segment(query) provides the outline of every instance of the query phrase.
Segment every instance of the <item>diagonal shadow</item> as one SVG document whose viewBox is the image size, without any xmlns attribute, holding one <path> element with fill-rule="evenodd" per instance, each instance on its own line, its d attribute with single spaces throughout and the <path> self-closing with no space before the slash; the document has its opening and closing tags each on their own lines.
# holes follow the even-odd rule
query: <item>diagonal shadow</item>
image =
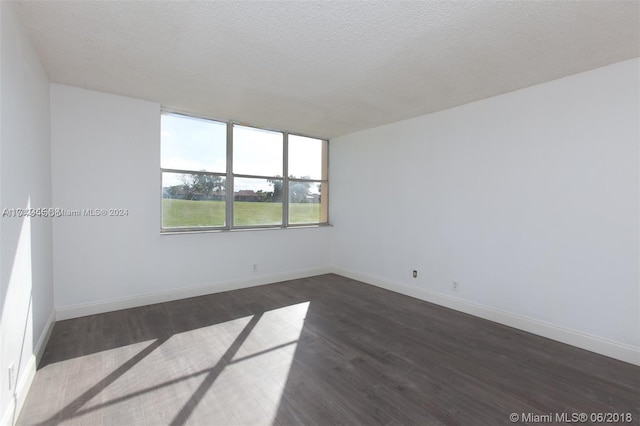
<svg viewBox="0 0 640 426">
<path fill-rule="evenodd" d="M 283 283 L 272 285 L 267 292 L 259 291 L 259 300 L 246 296 L 255 296 L 256 289 L 243 289 L 152 305 L 62 321 L 56 324 L 39 368 L 48 365 L 111 349 L 147 341 L 147 346 L 98 382 L 91 383 L 89 388 L 71 402 L 65 402 L 61 407 L 42 415 L 34 415 L 27 423 L 38 426 L 78 421 L 78 417 L 96 409 L 88 404 L 120 378 L 173 336 L 179 333 L 226 322 L 251 315 L 241 332 L 235 337 L 231 346 L 223 348 L 225 354 L 211 367 L 193 373 L 203 380 L 184 404 L 178 402 L 172 424 L 183 425 L 193 416 L 196 409 L 211 392 L 211 388 L 226 367 L 262 354 L 252 354 L 242 358 L 234 358 L 241 346 L 254 329 L 265 312 L 309 300 L 305 293 L 292 295 Z M 109 401 L 101 401 L 99 409 L 172 384 L 171 381 L 127 395 L 121 395 Z M 32 406 L 39 406 L 34 394 L 26 403 L 26 414 Z M 85 344 L 78 344 L 78 340 L 95 332 L 99 334 Z M 176 379 L 175 383 L 192 377 L 184 376 Z M 313 288 L 310 282 L 298 285 Z M 281 346 L 287 346 L 295 342 L 288 342 Z"/>
<path fill-rule="evenodd" d="M 198 371 L 178 378 L 166 381 L 156 385 L 145 388 L 135 392 L 130 393 L 90 407 L 80 410 L 75 413 L 75 416 L 79 416 L 108 407 L 127 400 L 185 381 L 194 378 L 210 373 L 216 368 L 217 364 L 216 366 Z M 226 364 L 230 365 L 245 361 L 288 346 L 296 344 L 297 340 L 278 345 L 273 347 L 244 357 L 234 359 Z"/>
<path fill-rule="evenodd" d="M 209 372 L 203 381 L 171 422 L 169 426 L 180 426 L 184 425 L 194 410 L 206 394 L 227 365 L 231 363 L 234 356 L 245 341 L 262 316 L 262 312 L 253 316 L 252 318 L 216 364 Z"/>
<path fill-rule="evenodd" d="M 74 400 L 53 416 L 45 421 L 40 423 L 40 425 L 48 425 L 54 422 L 58 423 L 71 418 L 75 416 L 77 411 L 87 402 L 96 396 L 107 387 L 133 367 L 139 362 L 156 349 L 166 342 L 167 338 L 158 339 L 131 358 Z"/>
</svg>

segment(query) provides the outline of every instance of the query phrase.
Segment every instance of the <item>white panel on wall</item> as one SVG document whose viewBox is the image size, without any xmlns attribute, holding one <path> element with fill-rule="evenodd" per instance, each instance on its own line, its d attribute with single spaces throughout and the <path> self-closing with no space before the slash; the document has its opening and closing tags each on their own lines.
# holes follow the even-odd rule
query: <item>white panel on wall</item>
<svg viewBox="0 0 640 426">
<path fill-rule="evenodd" d="M 16 418 L 35 373 L 37 359 L 44 349 L 44 344 L 52 323 L 53 302 L 51 218 L 24 217 L 24 210 L 17 209 L 44 208 L 51 206 L 49 124 L 49 82 L 36 54 L 18 19 L 12 2 L 0 2 L 0 86 L 1 94 L 0 117 L 0 210 L 5 212 L 0 221 L 0 373 L 0 424 L 11 424 Z"/>
</svg>

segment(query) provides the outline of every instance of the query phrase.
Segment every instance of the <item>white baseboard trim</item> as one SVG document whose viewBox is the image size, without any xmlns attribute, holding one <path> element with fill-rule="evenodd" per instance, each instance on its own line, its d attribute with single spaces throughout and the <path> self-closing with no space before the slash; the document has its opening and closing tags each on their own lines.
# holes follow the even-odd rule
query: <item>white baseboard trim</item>
<svg viewBox="0 0 640 426">
<path fill-rule="evenodd" d="M 123 298 L 114 299 L 56 308 L 56 317 L 58 321 L 90 315 L 159 303 L 233 290 L 262 285 L 325 274 L 332 271 L 328 268 L 314 268 L 312 269 L 296 270 L 282 273 L 263 275 L 251 278 L 227 281 L 192 287 L 175 289 Z"/>
<path fill-rule="evenodd" d="M 355 271 L 342 268 L 335 267 L 331 270 L 336 274 L 402 294 L 459 311 L 557 341 L 636 365 L 640 365 L 640 348 L 612 341 L 595 336 L 542 321 L 522 316 L 450 296 L 420 288 L 413 287 L 389 281 Z"/>
<path fill-rule="evenodd" d="M 49 317 L 45 326 L 45 329 L 39 339 L 34 350 L 35 354 L 35 358 L 36 368 L 38 364 L 39 364 L 51 335 L 55 324 L 56 318 L 56 310 L 52 308 L 52 311 Z"/>
<path fill-rule="evenodd" d="M 636 365 L 640 365 L 640 348 L 609 340 L 603 338 L 512 313 L 443 294 L 386 280 L 356 271 L 337 267 L 298 270 L 275 274 L 263 275 L 253 278 L 227 281 L 211 284 L 171 290 L 142 295 L 63 307 L 56 309 L 56 320 L 62 320 L 175 300 L 250 287 L 330 273 L 334 273 L 369 284 L 429 302 L 538 335 L 600 354 Z"/>
<path fill-rule="evenodd" d="M 33 349 L 33 353 L 29 358 L 25 367 L 19 378 L 9 404 L 4 413 L 0 422 L 0 426 L 13 426 L 18 418 L 36 373 L 37 366 L 43 354 L 55 323 L 55 310 L 52 311 L 45 325 L 45 328 L 38 341 Z"/>
</svg>

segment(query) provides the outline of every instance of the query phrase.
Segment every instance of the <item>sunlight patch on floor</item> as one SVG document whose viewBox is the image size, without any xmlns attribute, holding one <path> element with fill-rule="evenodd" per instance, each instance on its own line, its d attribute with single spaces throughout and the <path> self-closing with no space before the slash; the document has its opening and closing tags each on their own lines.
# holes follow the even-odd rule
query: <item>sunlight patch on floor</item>
<svg viewBox="0 0 640 426">
<path fill-rule="evenodd" d="M 304 324 L 309 301 L 178 333 L 162 338 L 142 341 L 60 361 L 55 368 L 43 367 L 37 380 L 67 382 L 74 382 L 72 386 L 64 386 L 65 392 L 51 397 L 57 399 L 58 414 L 47 421 L 122 424 L 142 423 L 151 424 L 181 424 L 185 422 L 227 424 L 269 424 L 275 419 Z"/>
<path fill-rule="evenodd" d="M 213 389 L 223 391 L 232 399 L 240 395 L 243 400 L 239 406 L 247 408 L 236 413 L 238 424 L 271 424 L 277 414 L 281 398 L 285 388 L 309 306 L 309 301 L 265 312 L 234 357 L 233 362 L 223 373 L 215 384 Z"/>
</svg>

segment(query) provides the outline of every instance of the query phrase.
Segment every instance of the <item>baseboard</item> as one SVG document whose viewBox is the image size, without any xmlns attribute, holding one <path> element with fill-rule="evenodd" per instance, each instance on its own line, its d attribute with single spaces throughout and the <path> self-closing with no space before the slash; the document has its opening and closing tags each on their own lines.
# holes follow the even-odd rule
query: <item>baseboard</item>
<svg viewBox="0 0 640 426">
<path fill-rule="evenodd" d="M 45 349 L 53 330 L 55 324 L 56 318 L 56 310 L 52 308 L 52 311 L 46 323 L 45 329 L 37 343 L 34 351 L 35 353 L 35 358 L 36 368 L 39 364 L 41 359 L 44 353 Z"/>
<path fill-rule="evenodd" d="M 640 365 L 640 348 L 609 340 L 578 331 L 565 328 L 552 324 L 439 293 L 393 282 L 349 269 L 332 267 L 299 270 L 276 274 L 264 275 L 249 279 L 233 280 L 136 296 L 57 308 L 56 319 L 61 320 L 182 299 L 284 281 L 303 278 L 330 273 L 334 273 L 369 284 L 449 308 L 538 335 L 636 365 Z"/>
<path fill-rule="evenodd" d="M 640 348 L 612 341 L 578 331 L 565 328 L 549 323 L 493 308 L 428 290 L 409 286 L 382 279 L 355 271 L 342 268 L 333 268 L 331 272 L 359 281 L 439 305 L 502 324 L 603 355 L 636 365 L 640 365 Z"/>
<path fill-rule="evenodd" d="M 283 273 L 263 275 L 251 278 L 214 283 L 200 286 L 196 286 L 127 297 L 56 308 L 56 320 L 62 320 L 142 306 L 200 296 L 215 293 L 245 288 L 325 274 L 332 271 L 328 268 L 315 268 L 311 269 L 296 270 Z"/>
<path fill-rule="evenodd" d="M 43 354 L 55 323 L 55 310 L 52 311 L 45 325 L 45 328 L 34 348 L 33 353 L 29 358 L 22 373 L 19 378 L 16 387 L 9 404 L 4 413 L 0 422 L 0 426 L 12 426 L 17 419 L 23 406 L 37 370 L 37 366 Z"/>
</svg>

